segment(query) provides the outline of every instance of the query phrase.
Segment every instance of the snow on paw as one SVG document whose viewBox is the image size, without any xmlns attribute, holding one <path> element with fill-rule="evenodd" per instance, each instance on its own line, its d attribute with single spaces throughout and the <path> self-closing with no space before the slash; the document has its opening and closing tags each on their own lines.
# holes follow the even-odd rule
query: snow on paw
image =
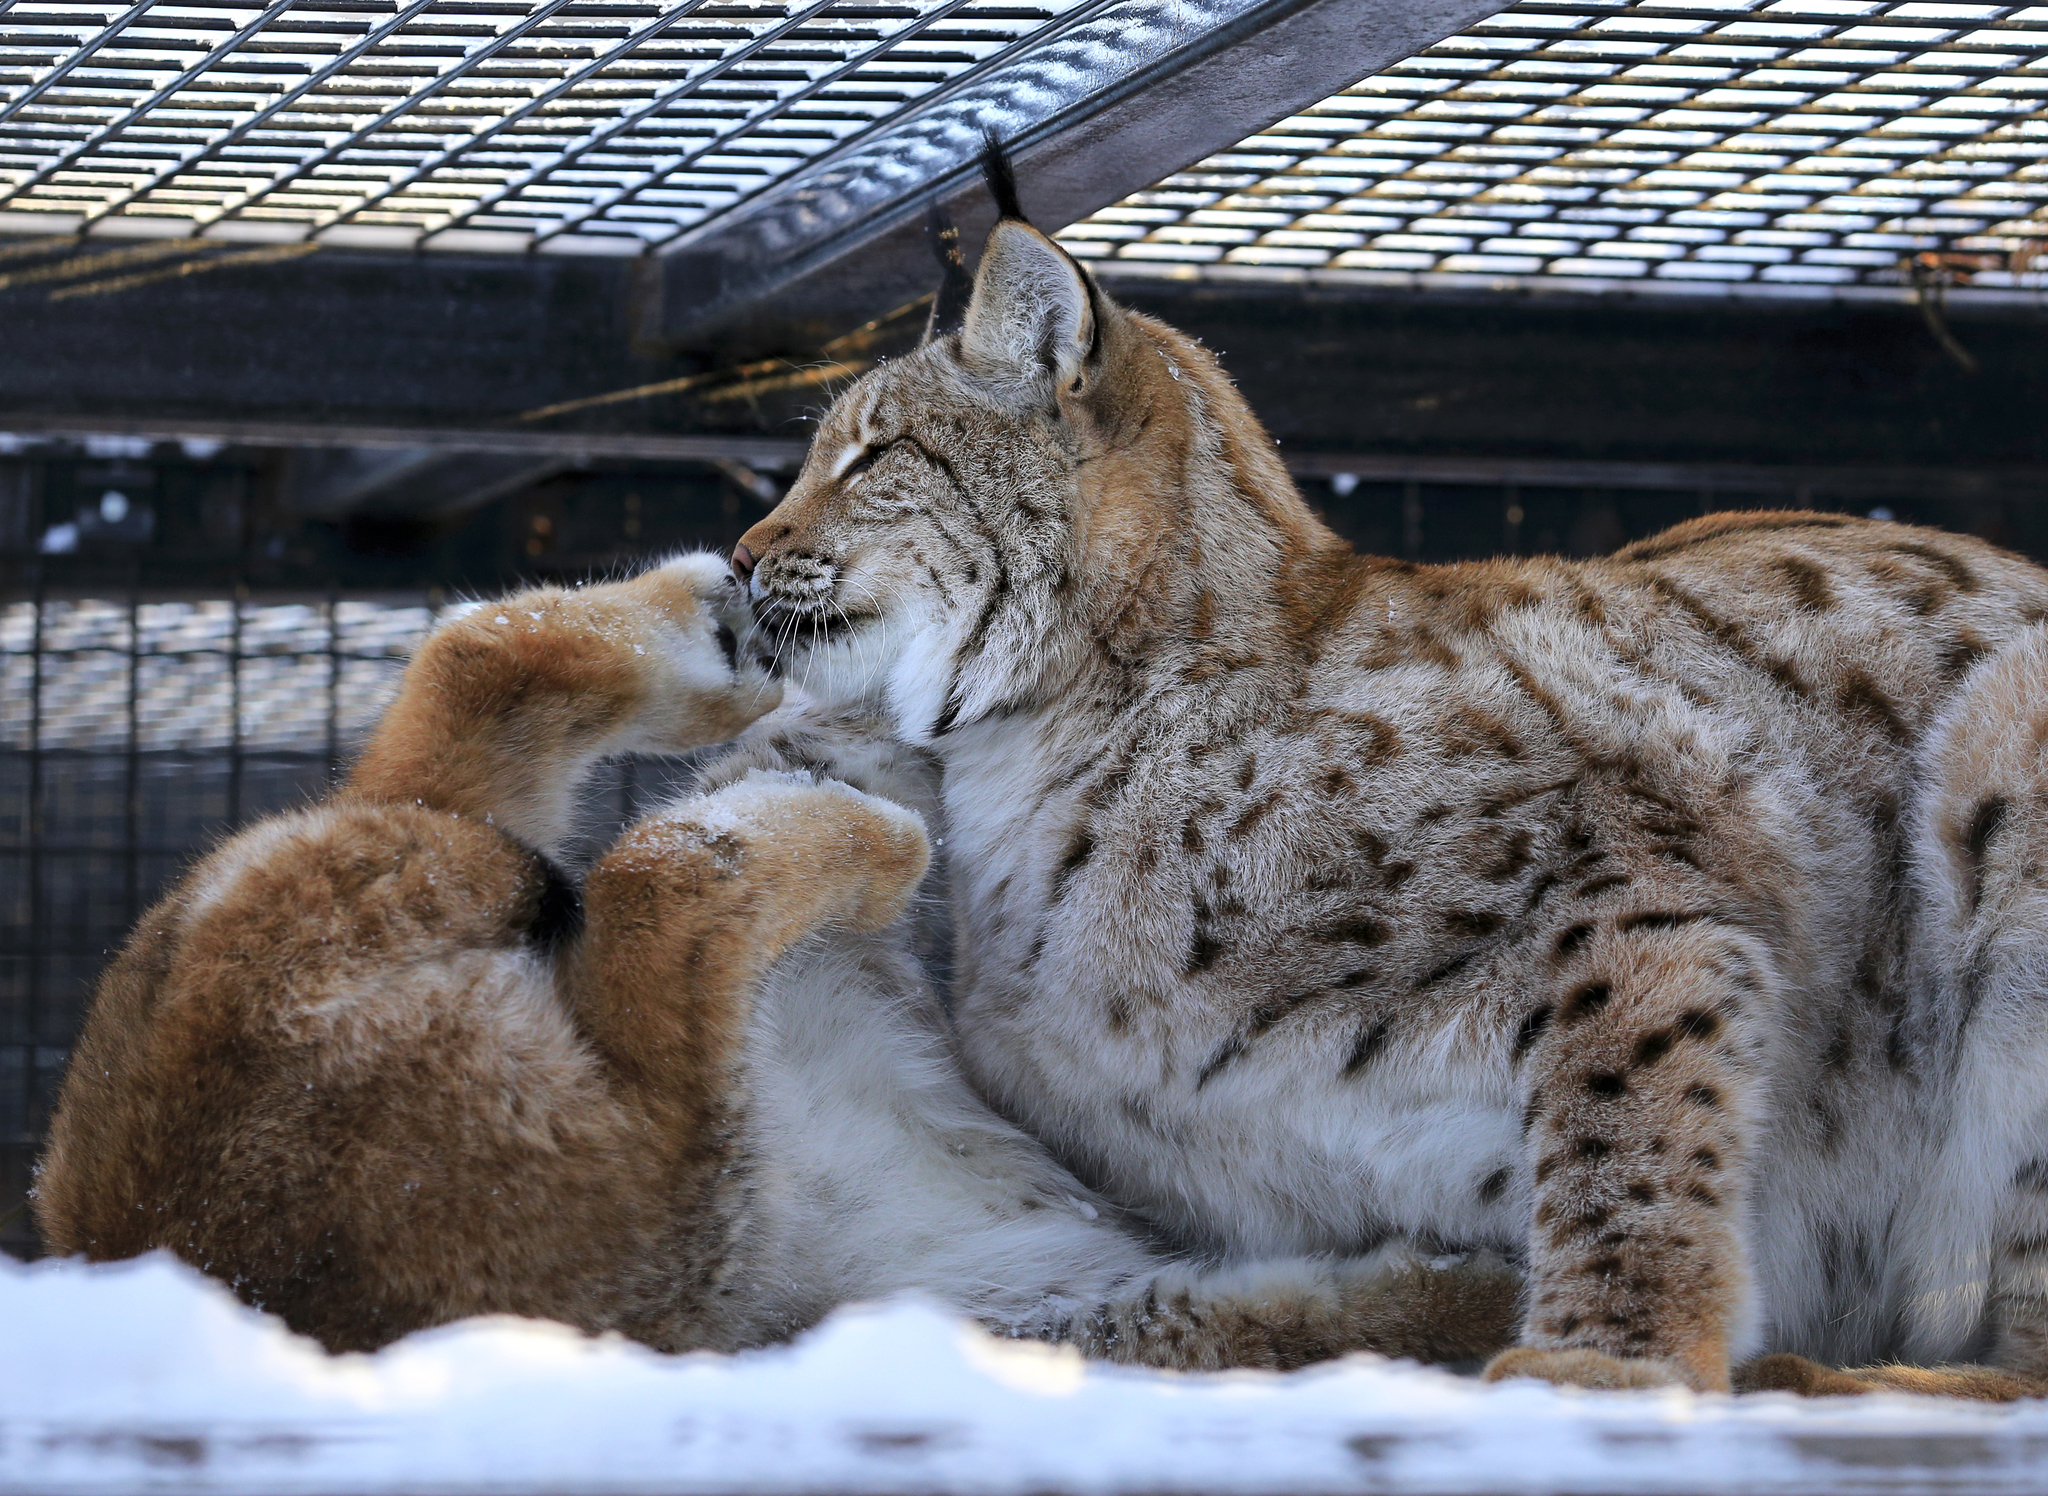
<svg viewBox="0 0 2048 1496">
<path fill-rule="evenodd" d="M 869 879 L 848 919 L 855 928 L 879 928 L 895 920 L 921 882 L 930 864 L 930 844 L 922 817 L 901 805 L 866 793 L 841 781 L 826 779 L 818 782 L 813 793 L 829 799 L 838 834 L 847 839 L 849 854 L 857 858 Z"/>
<path fill-rule="evenodd" d="M 1627 1390 L 1690 1385 L 1678 1366 L 1665 1360 L 1617 1358 L 1589 1349 L 1548 1350 L 1531 1347 L 1516 1347 L 1498 1354 L 1483 1371 L 1482 1380 L 1497 1381 L 1515 1378 L 1533 1378 L 1559 1385 L 1604 1390 Z"/>
<path fill-rule="evenodd" d="M 877 928 L 894 920 L 923 877 L 931 856 L 923 820 L 915 812 L 835 780 L 818 778 L 807 772 L 754 769 L 715 793 L 684 804 L 671 813 L 748 840 L 761 854 L 785 863 L 788 876 L 847 879 L 851 896 L 841 915 L 853 928 Z"/>
<path fill-rule="evenodd" d="M 896 802 L 868 792 L 837 778 L 819 778 L 817 788 L 821 791 L 839 797 L 866 815 L 877 819 L 883 826 L 883 836 L 894 851 L 906 852 L 914 845 L 921 849 L 927 848 L 927 833 L 924 819 L 919 813 Z"/>
<path fill-rule="evenodd" d="M 701 553 L 680 556 L 615 587 L 617 596 L 634 600 L 619 614 L 618 642 L 632 650 L 646 689 L 635 749 L 664 752 L 730 739 L 781 703 L 784 691 L 756 655 L 752 614 L 719 558 Z"/>
</svg>

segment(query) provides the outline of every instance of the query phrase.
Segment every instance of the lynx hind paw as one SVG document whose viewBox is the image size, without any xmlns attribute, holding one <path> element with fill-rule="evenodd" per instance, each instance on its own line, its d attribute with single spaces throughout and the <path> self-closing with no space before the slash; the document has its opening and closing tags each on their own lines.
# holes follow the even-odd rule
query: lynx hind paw
<svg viewBox="0 0 2048 1496">
<path fill-rule="evenodd" d="M 1488 1250 L 1433 1256 L 1412 1245 L 1404 1244 L 1359 1262 L 1355 1276 L 1362 1280 L 1366 1269 L 1378 1267 L 1376 1287 L 1387 1313 L 1380 1330 L 1387 1344 L 1372 1348 L 1426 1362 L 1475 1369 L 1513 1343 L 1523 1290 L 1523 1275 L 1515 1266 Z"/>
<path fill-rule="evenodd" d="M 819 778 L 808 772 L 755 769 L 692 806 L 693 819 L 726 827 L 765 848 L 778 848 L 796 859 L 788 871 L 795 877 L 837 866 L 865 877 L 868 885 L 848 917 L 856 928 L 877 928 L 894 920 L 921 881 L 930 863 L 930 846 L 923 820 L 914 811 L 836 780 Z"/>
<path fill-rule="evenodd" d="M 1800 1396 L 1859 1395 L 1877 1390 L 1874 1384 L 1794 1354 L 1771 1354 L 1748 1363 L 1736 1370 L 1733 1379 L 1735 1390 L 1743 1393 L 1777 1391 L 1789 1392 Z"/>
<path fill-rule="evenodd" d="M 1836 1370 L 1792 1354 L 1773 1354 L 1749 1363 L 1736 1371 L 1735 1388 L 1742 1392 L 1782 1391 L 1805 1397 L 1857 1396 L 1886 1391 L 1950 1397 L 2001 1403 L 2048 1396 L 2048 1381 L 1986 1366 L 1917 1367 L 1904 1365 L 1882 1365 Z"/>
<path fill-rule="evenodd" d="M 1588 1349 L 1549 1350 L 1530 1347 L 1515 1347 L 1496 1356 L 1482 1372 L 1482 1379 L 1490 1382 L 1516 1378 L 1533 1378 L 1557 1385 L 1602 1390 L 1631 1390 L 1690 1385 L 1677 1364 L 1659 1359 L 1621 1359 Z"/>
</svg>

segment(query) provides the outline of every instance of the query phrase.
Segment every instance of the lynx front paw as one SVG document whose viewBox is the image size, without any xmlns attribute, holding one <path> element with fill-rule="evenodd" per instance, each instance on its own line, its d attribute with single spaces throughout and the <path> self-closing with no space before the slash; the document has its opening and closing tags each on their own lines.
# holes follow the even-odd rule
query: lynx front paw
<svg viewBox="0 0 2048 1496">
<path fill-rule="evenodd" d="M 1518 1378 L 1533 1378 L 1559 1385 L 1605 1390 L 1622 1390 L 1691 1385 L 1679 1367 L 1670 1361 L 1647 1359 L 1624 1359 L 1585 1349 L 1551 1350 L 1517 1346 L 1494 1357 L 1481 1375 L 1486 1382 Z"/>
<path fill-rule="evenodd" d="M 781 689 L 743 646 L 738 630 L 751 628 L 743 602 L 710 558 L 683 558 L 627 582 L 567 590 L 539 588 L 482 605 L 438 629 L 422 646 L 350 780 L 350 794 L 373 801 L 416 804 L 486 820 L 531 845 L 556 849 L 568 834 L 577 784 L 601 756 L 628 751 L 674 752 L 733 737 L 780 702 Z"/>
</svg>

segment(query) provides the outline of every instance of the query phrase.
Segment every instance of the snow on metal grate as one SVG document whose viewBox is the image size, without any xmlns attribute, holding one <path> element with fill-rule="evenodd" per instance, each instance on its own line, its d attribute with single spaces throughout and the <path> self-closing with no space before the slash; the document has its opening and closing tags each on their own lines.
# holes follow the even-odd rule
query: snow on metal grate
<svg viewBox="0 0 2048 1496">
<path fill-rule="evenodd" d="M 1670 0 L 1644 4 L 1528 0 L 1061 232 L 1062 242 L 1084 260 L 1246 266 L 1233 277 L 1314 267 L 1424 284 L 1562 285 L 1575 279 L 1779 283 L 1787 289 L 1937 279 L 1989 287 L 2041 285 L 2048 249 L 2048 6 L 1829 0 Z"/>
<path fill-rule="evenodd" d="M 323 603 L 237 603 L 228 599 L 137 603 L 90 599 L 42 603 L 20 602 L 0 605 L 0 749 L 83 750 L 317 749 L 330 740 L 340 748 L 360 742 L 394 694 L 406 660 L 436 621 L 457 616 L 475 604 L 441 606 L 349 598 Z"/>
<path fill-rule="evenodd" d="M 934 91 L 1001 62 L 1093 7 L 1089 0 L 789 0 L 782 4 L 607 0 L 151 0 L 0 0 L 0 223 L 11 229 L 151 233 L 290 243 L 314 234 L 329 243 L 634 253 L 705 222 Z"/>
</svg>

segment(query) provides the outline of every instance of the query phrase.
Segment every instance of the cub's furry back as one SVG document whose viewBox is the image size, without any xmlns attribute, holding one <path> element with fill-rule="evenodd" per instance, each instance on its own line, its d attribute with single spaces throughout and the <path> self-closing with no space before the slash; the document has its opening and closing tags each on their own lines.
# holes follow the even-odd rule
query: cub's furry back
<svg viewBox="0 0 2048 1496">
<path fill-rule="evenodd" d="M 1158 321 L 1117 307 L 1051 239 L 1008 217 L 992 231 L 961 319 L 853 385 L 832 408 L 784 504 L 745 534 L 734 560 L 791 676 L 824 701 L 869 703 L 941 762 L 959 957 L 956 1026 L 976 1080 L 1093 1185 L 1202 1246 L 1236 1255 L 1359 1250 L 1400 1233 L 1513 1253 L 1531 1274 L 1520 1344 L 1494 1370 L 1580 1381 L 1728 1386 L 1734 1364 L 1762 1350 L 1846 1360 L 1991 1356 L 2014 1374 L 2048 1378 L 2048 877 L 2032 852 L 2045 817 L 2030 723 L 2048 697 L 2037 627 L 2048 614 L 2048 574 L 1978 541 L 1832 514 L 1762 513 L 1708 517 L 1595 562 L 1516 558 L 1440 568 L 1354 555 L 1299 498 L 1268 439 L 1209 351 Z"/>
<path fill-rule="evenodd" d="M 1171 1365 L 1290 1365 L 1362 1346 L 1441 1359 L 1481 1355 L 1505 1338 L 1517 1284 L 1505 1267 L 1478 1257 L 1444 1272 L 1403 1251 L 1218 1274 L 1158 1257 L 1138 1231 L 978 1100 L 962 1079 L 903 912 L 928 866 L 920 809 L 935 813 L 928 762 L 845 723 L 765 724 L 690 797 L 633 826 L 576 887 L 548 858 L 567 839 L 577 780 L 603 753 L 673 751 L 734 736 L 781 697 L 749 648 L 750 620 L 721 563 L 697 556 L 609 587 L 528 593 L 480 608 L 429 638 L 349 782 L 323 805 L 270 819 L 224 844 L 145 917 L 103 982 L 66 1076 L 34 1202 L 49 1245 L 103 1259 L 168 1247 L 333 1348 L 368 1348 L 463 1315 L 508 1311 L 625 1333 L 663 1349 L 748 1346 L 791 1333 L 847 1300 L 921 1289 L 1012 1333 L 1065 1338 L 1101 1354 Z"/>
</svg>

